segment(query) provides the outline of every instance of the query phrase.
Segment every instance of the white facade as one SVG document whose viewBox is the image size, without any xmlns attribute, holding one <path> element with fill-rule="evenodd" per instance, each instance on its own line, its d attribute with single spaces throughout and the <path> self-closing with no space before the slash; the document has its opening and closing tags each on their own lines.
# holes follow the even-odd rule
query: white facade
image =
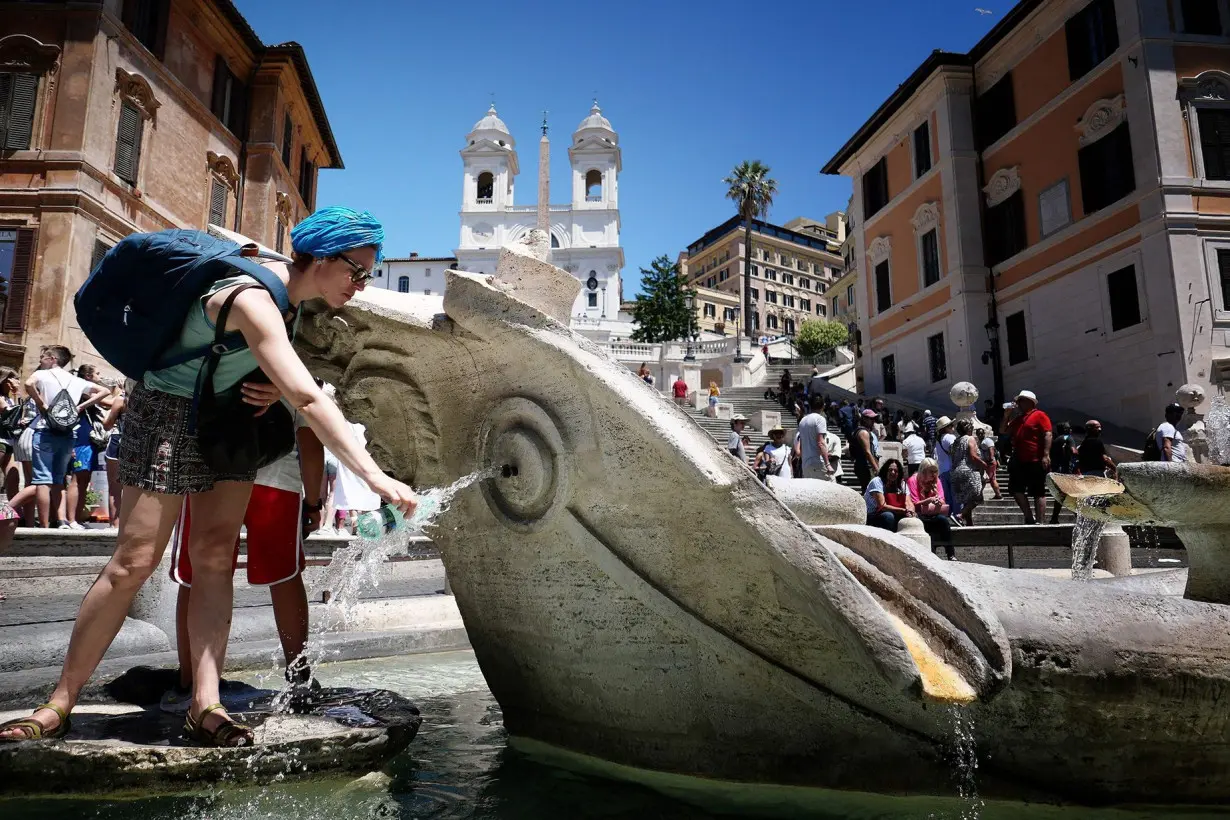
<svg viewBox="0 0 1230 820">
<path fill-rule="evenodd" d="M 620 275 L 624 262 L 619 236 L 618 175 L 621 170 L 621 153 L 616 134 L 596 104 L 572 136 L 569 152 L 571 168 L 571 202 L 567 205 L 550 205 L 548 213 L 553 263 L 577 276 L 585 285 L 574 306 L 572 317 L 597 320 L 617 317 L 622 296 Z M 460 270 L 493 274 L 500 247 L 518 240 L 537 224 L 537 205 L 514 203 L 514 182 L 520 168 L 515 141 L 493 106 L 466 137 L 466 146 L 460 151 L 463 161 L 463 190 L 459 247 L 454 251 Z"/>
<path fill-rule="evenodd" d="M 446 282 L 445 270 L 458 267 L 456 257 L 424 257 L 412 256 L 407 258 L 385 258 L 374 272 L 374 276 L 369 286 L 400 292 L 424 295 L 443 295 Z"/>
</svg>

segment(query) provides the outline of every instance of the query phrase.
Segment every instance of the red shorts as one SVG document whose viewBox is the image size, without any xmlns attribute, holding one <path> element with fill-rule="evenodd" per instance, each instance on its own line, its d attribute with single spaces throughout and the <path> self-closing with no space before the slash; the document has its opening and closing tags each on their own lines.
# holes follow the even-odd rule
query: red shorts
<svg viewBox="0 0 1230 820">
<path fill-rule="evenodd" d="M 254 485 L 243 523 L 247 530 L 247 580 L 250 585 L 263 586 L 275 585 L 292 579 L 301 574 L 305 562 L 302 543 L 301 498 L 299 493 L 258 485 Z M 190 526 L 190 501 L 182 506 L 180 519 L 172 538 L 171 579 L 182 586 L 191 587 L 192 571 L 188 549 Z M 237 538 L 232 568 L 238 565 L 239 543 Z"/>
</svg>

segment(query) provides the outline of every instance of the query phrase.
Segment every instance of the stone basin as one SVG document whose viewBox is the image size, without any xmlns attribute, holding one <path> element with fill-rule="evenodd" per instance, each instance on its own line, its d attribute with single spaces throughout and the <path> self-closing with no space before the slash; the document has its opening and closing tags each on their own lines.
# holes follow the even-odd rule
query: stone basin
<svg viewBox="0 0 1230 820">
<path fill-rule="evenodd" d="M 0 745 L 0 794 L 103 794 L 114 796 L 145 793 L 189 791 L 222 781 L 239 784 L 268 782 L 270 778 L 306 777 L 327 772 L 371 772 L 410 745 L 422 721 L 417 708 L 402 696 L 389 691 L 326 687 L 313 695 L 310 703 L 298 701 L 293 714 L 272 711 L 273 692 L 230 681 L 223 682 L 222 698 L 232 715 L 254 727 L 256 746 L 237 749 L 203 748 L 181 736 L 184 718 L 159 712 L 156 699 L 173 679 L 174 671 L 136 668 L 108 686 L 111 693 L 143 702 L 79 704 L 72 714 L 72 731 L 65 739 Z M 0 712 L 0 721 L 27 716 L 30 710 Z"/>
</svg>

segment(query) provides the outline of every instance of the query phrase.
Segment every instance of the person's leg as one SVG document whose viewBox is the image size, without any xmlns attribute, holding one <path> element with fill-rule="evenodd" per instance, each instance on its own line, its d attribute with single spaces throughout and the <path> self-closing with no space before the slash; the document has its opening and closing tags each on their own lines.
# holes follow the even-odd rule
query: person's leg
<svg viewBox="0 0 1230 820">
<path fill-rule="evenodd" d="M 275 620 L 288 671 L 288 676 L 294 678 L 295 671 L 292 667 L 307 669 L 306 661 L 301 661 L 307 643 L 309 626 L 309 611 L 306 591 L 301 573 L 282 583 L 271 586 L 270 591 Z"/>
<path fill-rule="evenodd" d="M 301 575 L 304 563 L 302 540 L 302 501 L 300 493 L 258 485 L 253 488 L 244 521 L 248 536 L 248 584 L 269 586 L 275 621 L 288 669 L 287 678 L 295 682 L 306 682 L 310 675 L 306 662 L 302 657 L 308 637 L 308 608 L 307 597 Z"/>
<path fill-rule="evenodd" d="M 189 535 L 188 550 L 193 569 L 193 592 L 189 598 L 187 618 L 193 686 L 193 698 L 189 714 L 198 715 L 209 706 L 219 702 L 219 682 L 230 628 L 233 598 L 233 558 L 235 541 L 238 536 L 252 487 L 251 483 L 224 481 L 216 484 L 213 490 L 189 496 L 194 525 Z M 211 732 L 228 719 L 224 710 L 216 710 L 205 717 L 203 729 Z"/>
<path fill-rule="evenodd" d="M 885 510 L 877 514 L 868 513 L 867 525 L 887 530 L 891 532 L 896 532 L 897 528 L 897 520 L 891 511 Z"/>
<path fill-rule="evenodd" d="M 76 524 L 81 525 L 85 518 L 85 508 L 89 482 L 91 474 L 88 470 L 74 472 L 69 479 L 66 493 L 67 497 L 66 504 L 66 518 L 70 525 Z"/>
<path fill-rule="evenodd" d="M 179 668 L 179 687 L 184 690 L 190 689 L 192 685 L 192 661 L 188 621 L 188 614 L 191 592 L 190 587 L 182 584 L 178 587 L 176 613 L 176 645 Z"/>
<path fill-rule="evenodd" d="M 108 486 L 108 517 L 109 525 L 113 527 L 119 527 L 119 502 L 121 486 L 119 475 L 119 461 L 115 458 L 109 458 L 105 461 Z"/>
<path fill-rule="evenodd" d="M 1002 498 L 1002 494 L 998 480 L 998 463 L 992 462 L 989 467 L 988 473 L 990 485 L 993 491 L 993 497 L 998 500 Z"/>
<path fill-rule="evenodd" d="M 1035 520 L 1026 497 L 1026 478 L 1023 472 L 1023 464 L 1018 460 L 1012 460 L 1008 466 L 1008 490 L 1023 514 L 1025 524 L 1033 524 Z"/>
<path fill-rule="evenodd" d="M 125 527 L 119 534 L 115 552 L 85 596 L 76 619 L 59 681 L 48 701 L 68 713 L 74 707 L 81 689 L 93 673 L 121 627 L 137 591 L 154 570 L 170 537 L 182 501 L 180 497 L 154 493 L 128 486 L 124 492 L 122 502 Z M 55 711 L 43 709 L 33 715 L 47 730 L 59 724 Z M 18 737 L 21 733 L 13 732 L 4 736 Z"/>
<path fill-rule="evenodd" d="M 948 516 L 940 515 L 926 516 L 921 518 L 925 530 L 932 538 L 935 543 L 944 547 L 946 557 L 951 560 L 955 557 L 955 551 L 952 542 L 951 522 Z"/>
</svg>

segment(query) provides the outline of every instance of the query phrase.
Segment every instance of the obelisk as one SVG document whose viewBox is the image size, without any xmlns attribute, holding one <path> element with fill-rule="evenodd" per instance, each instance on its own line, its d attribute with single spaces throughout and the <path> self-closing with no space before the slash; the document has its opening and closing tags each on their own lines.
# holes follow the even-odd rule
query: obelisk
<svg viewBox="0 0 1230 820">
<path fill-rule="evenodd" d="M 536 228 L 549 233 L 549 144 L 546 111 L 544 111 L 544 116 L 541 128 L 542 136 L 540 140 L 537 215 Z"/>
</svg>

